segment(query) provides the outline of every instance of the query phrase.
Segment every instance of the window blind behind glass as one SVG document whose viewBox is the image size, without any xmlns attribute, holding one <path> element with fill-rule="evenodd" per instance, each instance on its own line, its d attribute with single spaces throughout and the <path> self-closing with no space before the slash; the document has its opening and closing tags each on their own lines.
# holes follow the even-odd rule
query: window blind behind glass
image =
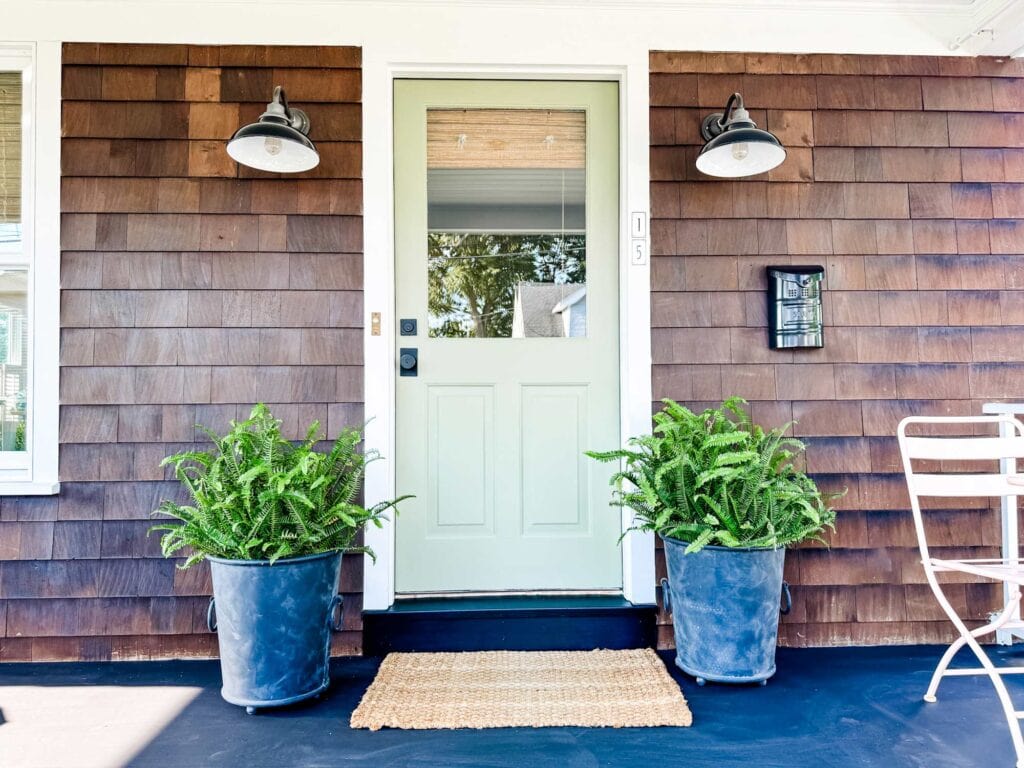
<svg viewBox="0 0 1024 768">
<path fill-rule="evenodd" d="M 22 77 L 20 72 L 0 72 L 0 242 L 17 236 L 19 228 L 1 226 L 20 224 L 21 212 L 21 149 Z"/>
</svg>

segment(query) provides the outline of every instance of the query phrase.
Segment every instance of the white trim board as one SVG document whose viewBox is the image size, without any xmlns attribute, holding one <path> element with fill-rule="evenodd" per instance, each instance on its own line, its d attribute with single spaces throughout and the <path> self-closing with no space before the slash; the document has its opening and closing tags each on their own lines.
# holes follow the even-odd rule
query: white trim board
<svg viewBox="0 0 1024 768">
<path fill-rule="evenodd" d="M 928 55 L 949 55 L 949 43 L 966 30 L 981 3 L 948 8 L 910 6 L 905 3 L 827 0 L 693 0 L 689 2 L 566 2 L 433 1 L 299 0 L 132 0 L 20 0 L 4 8 L 2 36 L 9 40 L 48 40 L 143 43 L 356 45 L 389 61 L 487 63 L 615 63 L 649 50 L 852 53 Z"/>
<path fill-rule="evenodd" d="M 649 263 L 631 264 L 629 256 L 629 212 L 649 211 L 647 52 L 641 60 L 618 66 L 555 66 L 511 65 L 473 66 L 395 63 L 363 56 L 364 125 L 377 125 L 381 130 L 364 132 L 364 304 L 366 315 L 364 342 L 365 412 L 370 421 L 366 434 L 366 448 L 378 450 L 386 458 L 371 465 L 366 477 L 365 500 L 370 504 L 396 495 L 394 457 L 396 435 L 394 430 L 396 351 L 394 304 L 394 245 L 392 128 L 393 82 L 396 78 L 426 78 L 608 80 L 619 82 L 620 116 L 619 262 L 620 326 L 620 434 L 625 437 L 650 430 L 651 375 Z M 365 559 L 363 609 L 382 610 L 394 603 L 395 538 L 393 522 L 380 529 L 372 528 L 366 531 L 366 544 L 376 551 L 377 561 Z M 622 541 L 623 596 L 635 604 L 655 603 L 654 541 L 651 534 L 631 532 Z M 380 336 L 371 335 L 370 312 L 381 314 Z M 632 516 L 623 512 L 622 530 L 629 528 Z"/>
<path fill-rule="evenodd" d="M 366 5 L 402 7 L 417 6 L 447 6 L 471 8 L 535 7 L 551 9 L 555 8 L 616 9 L 639 13 L 662 10 L 681 11 L 703 8 L 748 11 L 755 12 L 766 9 L 777 9 L 833 12 L 862 12 L 895 11 L 909 14 L 954 16 L 968 18 L 977 13 L 977 9 L 1000 2 L 1006 3 L 1014 0 L 207 0 L 221 5 L 248 6 L 285 1 L 290 5 L 355 7 Z M 134 0 L 138 4 L 165 5 L 190 5 L 194 0 Z M 52 3 L 72 4 L 83 0 L 45 0 Z"/>
</svg>

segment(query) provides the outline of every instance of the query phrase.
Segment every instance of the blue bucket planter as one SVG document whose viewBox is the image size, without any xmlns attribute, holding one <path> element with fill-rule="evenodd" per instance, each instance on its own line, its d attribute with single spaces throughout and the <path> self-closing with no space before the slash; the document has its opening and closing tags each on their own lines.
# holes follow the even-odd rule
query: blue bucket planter
<svg viewBox="0 0 1024 768">
<path fill-rule="evenodd" d="M 323 554 L 280 560 L 271 565 L 269 561 L 242 561 L 209 557 L 214 590 L 208 613 L 209 629 L 217 632 L 223 681 L 222 696 L 228 702 L 245 707 L 251 715 L 257 708 L 287 705 L 318 695 L 329 686 L 329 656 L 331 631 L 340 629 L 334 614 L 340 613 L 341 597 L 337 592 L 342 552 L 329 552 Z"/>
<path fill-rule="evenodd" d="M 780 609 L 780 595 L 785 594 L 786 606 L 782 612 L 788 612 L 790 603 L 788 587 L 783 580 L 785 549 L 741 549 L 707 546 L 698 552 L 686 554 L 687 543 L 663 537 L 669 579 L 661 581 L 665 610 L 672 612 L 676 649 L 676 665 L 703 685 L 705 681 L 736 683 L 766 682 L 775 672 L 775 659 Z"/>
</svg>

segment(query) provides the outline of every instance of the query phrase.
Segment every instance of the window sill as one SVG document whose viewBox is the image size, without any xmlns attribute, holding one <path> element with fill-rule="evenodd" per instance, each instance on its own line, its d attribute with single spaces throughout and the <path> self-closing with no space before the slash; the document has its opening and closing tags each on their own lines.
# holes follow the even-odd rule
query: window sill
<svg viewBox="0 0 1024 768">
<path fill-rule="evenodd" d="M 60 489 L 60 482 L 7 481 L 0 481 L 0 496 L 34 496 L 55 495 L 59 493 Z"/>
</svg>

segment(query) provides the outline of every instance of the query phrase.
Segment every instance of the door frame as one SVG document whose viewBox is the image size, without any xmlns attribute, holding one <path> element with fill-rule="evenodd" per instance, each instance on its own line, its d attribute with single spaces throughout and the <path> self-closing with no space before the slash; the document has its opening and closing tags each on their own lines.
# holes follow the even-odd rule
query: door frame
<svg viewBox="0 0 1024 768">
<path fill-rule="evenodd" d="M 363 61 L 364 261 L 364 408 L 367 421 L 365 447 L 386 457 L 368 466 L 364 490 L 367 505 L 396 495 L 395 461 L 396 363 L 393 147 L 394 80 L 398 79 L 551 80 L 596 80 L 617 82 L 619 89 L 619 359 L 620 439 L 650 431 L 651 418 L 650 261 L 648 80 L 646 56 L 643 61 L 621 66 L 569 66 L 417 64 L 367 60 Z M 363 571 L 363 609 L 386 610 L 395 601 L 395 524 L 367 528 L 364 542 L 376 552 L 376 561 L 365 557 Z M 634 604 L 655 604 L 654 535 L 632 531 L 621 540 L 623 596 Z M 642 264 L 630 263 L 631 211 L 645 216 L 645 258 Z M 622 531 L 629 529 L 633 514 L 622 509 Z M 373 313 L 380 313 L 379 327 L 373 321 Z"/>
</svg>

